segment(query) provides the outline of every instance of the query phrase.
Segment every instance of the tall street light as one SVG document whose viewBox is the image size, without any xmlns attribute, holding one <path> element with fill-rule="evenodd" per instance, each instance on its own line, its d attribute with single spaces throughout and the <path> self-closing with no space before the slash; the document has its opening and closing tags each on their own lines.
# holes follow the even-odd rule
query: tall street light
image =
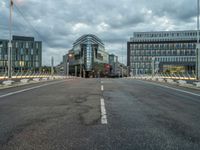
<svg viewBox="0 0 200 150">
<path fill-rule="evenodd" d="M 69 53 L 67 56 L 67 78 L 69 75 L 69 62 L 73 55 L 74 54 Z"/>
<path fill-rule="evenodd" d="M 51 76 L 53 79 L 54 71 L 54 59 L 52 55 L 51 60 Z"/>
<path fill-rule="evenodd" d="M 13 0 L 10 0 L 10 11 L 9 26 L 9 36 L 8 51 L 8 78 L 12 78 L 12 43 L 11 39 L 12 33 L 12 18 L 13 4 Z"/>
<path fill-rule="evenodd" d="M 197 13 L 197 38 L 196 53 L 196 76 L 197 80 L 200 80 L 200 50 L 199 37 L 200 37 L 199 32 L 199 0 L 197 0 L 197 10 L 198 8 Z"/>
<path fill-rule="evenodd" d="M 151 63 L 152 73 L 152 78 L 155 74 L 155 57 L 152 57 Z"/>
</svg>

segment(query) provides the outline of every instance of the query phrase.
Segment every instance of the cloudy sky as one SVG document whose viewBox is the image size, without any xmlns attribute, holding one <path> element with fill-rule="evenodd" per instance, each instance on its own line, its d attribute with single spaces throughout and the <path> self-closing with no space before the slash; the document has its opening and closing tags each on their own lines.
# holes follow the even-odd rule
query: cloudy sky
<svg viewBox="0 0 200 150">
<path fill-rule="evenodd" d="M 98 36 L 103 41 L 108 52 L 113 53 L 119 56 L 119 60 L 126 63 L 126 43 L 134 31 L 158 31 L 163 30 L 167 31 L 172 30 L 185 30 L 196 29 L 197 0 L 14 0 L 14 2 L 24 17 L 14 8 L 13 34 L 17 35 L 34 36 L 36 40 L 43 40 L 43 65 L 50 65 L 50 56 L 54 56 L 56 65 L 57 64 L 62 61 L 62 56 L 71 48 L 74 41 L 82 35 L 90 33 Z M 9 0 L 0 0 L 0 39 L 8 38 Z M 35 28 L 37 32 L 35 32 L 33 28 Z"/>
</svg>

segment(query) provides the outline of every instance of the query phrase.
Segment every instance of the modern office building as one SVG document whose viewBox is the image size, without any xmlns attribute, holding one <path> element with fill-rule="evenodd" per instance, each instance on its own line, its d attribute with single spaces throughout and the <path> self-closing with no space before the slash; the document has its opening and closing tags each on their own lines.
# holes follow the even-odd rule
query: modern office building
<svg viewBox="0 0 200 150">
<path fill-rule="evenodd" d="M 110 54 L 109 57 L 109 63 L 111 66 L 111 74 L 113 75 L 117 75 L 118 73 L 118 68 L 119 64 L 118 60 L 118 56 L 114 55 L 115 54 Z"/>
<path fill-rule="evenodd" d="M 134 32 L 133 35 L 127 43 L 127 66 L 130 66 L 130 70 L 135 74 L 142 74 L 160 72 L 168 72 L 175 73 L 179 72 L 188 73 L 195 73 L 196 54 L 195 56 L 196 49 L 197 37 L 197 31 L 193 30 L 188 31 L 172 31 L 150 32 Z"/>
<path fill-rule="evenodd" d="M 11 59 L 12 63 L 12 71 L 39 71 L 40 67 L 41 69 L 42 61 L 42 42 L 40 41 L 35 41 L 33 37 L 15 36 L 13 36 L 12 39 L 12 55 Z M 7 40 L 0 40 L 0 71 L 2 72 L 6 72 L 8 68 L 7 69 L 8 59 L 8 45 L 9 41 Z"/>
<path fill-rule="evenodd" d="M 73 47 L 72 50 L 69 50 L 68 54 L 63 57 L 64 68 L 67 67 L 66 63 L 69 63 L 69 73 L 73 75 L 79 75 L 87 77 L 92 76 L 96 76 L 102 73 L 104 68 L 104 64 L 108 64 L 109 60 L 109 55 L 105 50 L 104 43 L 96 36 L 92 34 L 86 34 L 88 35 L 84 35 L 79 38 L 73 43 Z"/>
</svg>

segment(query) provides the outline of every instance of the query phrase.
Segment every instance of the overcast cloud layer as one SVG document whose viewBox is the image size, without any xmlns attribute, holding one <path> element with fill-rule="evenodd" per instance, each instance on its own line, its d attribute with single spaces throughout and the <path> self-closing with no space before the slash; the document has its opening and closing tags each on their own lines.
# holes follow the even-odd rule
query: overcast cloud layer
<svg viewBox="0 0 200 150">
<path fill-rule="evenodd" d="M 72 48 L 73 42 L 82 35 L 90 33 L 98 36 L 103 41 L 108 52 L 113 53 L 119 56 L 119 60 L 122 61 L 122 53 L 123 55 L 123 62 L 126 63 L 126 43 L 134 31 L 138 31 L 183 30 L 192 30 L 196 29 L 197 0 L 122 0 L 43 0 L 14 0 L 14 1 L 19 9 L 24 15 L 27 20 L 26 22 L 19 12 L 14 8 L 13 34 L 17 35 L 34 36 L 36 40 L 43 40 L 43 65 L 50 65 L 50 56 L 54 56 L 56 65 L 62 61 L 62 55 L 66 54 L 68 50 Z M 0 39 L 8 38 L 9 0 L 0 0 Z M 27 21 L 39 32 L 39 36 L 27 22 Z"/>
</svg>

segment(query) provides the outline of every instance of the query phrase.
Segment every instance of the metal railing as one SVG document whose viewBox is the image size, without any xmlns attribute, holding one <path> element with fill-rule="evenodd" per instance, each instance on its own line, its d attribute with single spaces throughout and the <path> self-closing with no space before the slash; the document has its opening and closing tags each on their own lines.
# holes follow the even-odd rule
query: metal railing
<svg viewBox="0 0 200 150">
<path fill-rule="evenodd" d="M 49 77 L 56 78 L 60 78 L 58 77 L 63 78 L 74 78 L 74 76 L 69 76 L 58 74 L 54 74 L 53 77 L 51 73 L 46 73 L 42 72 L 44 73 L 38 72 L 23 72 L 17 71 L 19 72 L 12 72 L 12 79 L 24 79 L 28 78 L 26 79 L 35 78 L 51 78 Z M 8 79 L 8 73 L 6 72 L 0 72 L 0 80 L 4 80 Z"/>
<path fill-rule="evenodd" d="M 165 79 L 169 79 L 184 80 L 196 80 L 196 76 L 195 74 L 183 73 L 176 74 L 174 73 L 175 74 L 159 73 L 161 74 L 150 75 L 146 74 L 142 74 L 135 76 L 129 77 L 129 78 L 144 79 L 148 79 L 148 78 L 150 79 L 155 78 L 159 79 L 160 78 Z"/>
</svg>

